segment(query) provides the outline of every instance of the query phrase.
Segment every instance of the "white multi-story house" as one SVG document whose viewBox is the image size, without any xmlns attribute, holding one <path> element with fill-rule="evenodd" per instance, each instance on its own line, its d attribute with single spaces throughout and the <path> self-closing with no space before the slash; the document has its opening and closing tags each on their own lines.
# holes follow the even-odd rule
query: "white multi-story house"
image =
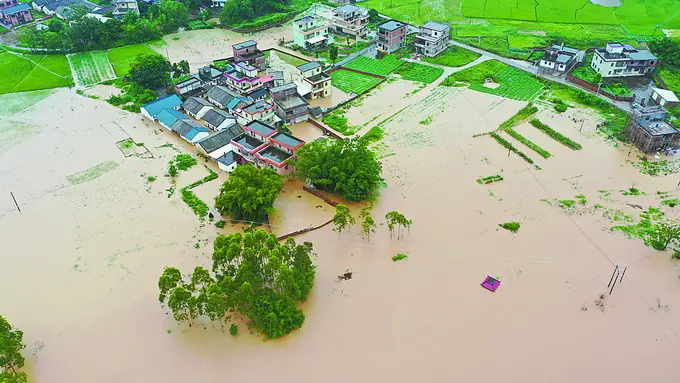
<svg viewBox="0 0 680 383">
<path fill-rule="evenodd" d="M 332 92 L 331 77 L 328 75 L 322 72 L 322 67 L 320 63 L 316 62 L 308 62 L 297 67 L 303 80 L 304 88 L 309 89 L 309 93 L 308 98 L 315 99 L 322 97 L 326 97 L 330 96 Z"/>
<path fill-rule="evenodd" d="M 124 15 L 130 12 L 134 12 L 139 13 L 138 5 L 136 0 L 113 0 L 112 3 L 115 7 L 113 11 L 113 16 L 118 19 L 122 19 Z"/>
<path fill-rule="evenodd" d="M 658 62 L 658 58 L 648 50 L 637 49 L 628 44 L 614 43 L 608 43 L 605 49 L 600 48 L 594 51 L 593 58 L 591 62 L 591 68 L 602 75 L 603 78 L 612 77 L 619 77 L 640 76 L 653 72 Z"/>
<path fill-rule="evenodd" d="M 306 16 L 293 21 L 293 39 L 295 44 L 307 50 L 311 50 L 325 47 L 333 43 L 333 36 L 329 34 L 329 25 L 328 21 L 322 18 L 318 18 L 311 16 Z"/>
<path fill-rule="evenodd" d="M 553 45 L 546 49 L 545 53 L 539 61 L 538 64 L 543 69 L 561 72 L 567 72 L 578 63 L 583 61 L 585 54 L 584 52 L 574 48 L 566 47 L 563 45 Z"/>
<path fill-rule="evenodd" d="M 367 26 L 369 22 L 368 9 L 354 5 L 348 4 L 334 9 L 332 13 L 332 20 L 335 31 L 340 34 L 350 35 L 356 37 L 361 37 L 365 35 L 368 30 Z"/>
<path fill-rule="evenodd" d="M 442 23 L 429 21 L 423 26 L 419 34 L 414 39 L 414 46 L 417 54 L 432 57 L 436 56 L 443 52 L 448 47 L 450 38 L 450 27 L 447 25 Z"/>
</svg>

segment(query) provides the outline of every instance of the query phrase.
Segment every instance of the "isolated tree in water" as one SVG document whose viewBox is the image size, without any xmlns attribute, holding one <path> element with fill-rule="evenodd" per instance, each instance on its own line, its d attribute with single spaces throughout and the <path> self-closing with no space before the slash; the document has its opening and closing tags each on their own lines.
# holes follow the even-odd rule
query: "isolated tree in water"
<svg viewBox="0 0 680 383">
<path fill-rule="evenodd" d="M 347 230 L 355 224 L 355 218 L 351 214 L 350 210 L 346 206 L 342 204 L 338 204 L 336 207 L 336 212 L 333 218 L 333 222 L 335 226 L 334 231 L 337 231 L 339 234 L 343 231 Z"/>
<path fill-rule="evenodd" d="M 196 267 L 188 280 L 183 280 L 180 273 L 173 268 L 166 268 L 159 280 L 160 301 L 167 304 L 177 321 L 191 321 L 197 317 L 206 317 L 213 321 L 219 321 L 222 327 L 231 320 L 233 314 L 243 315 L 249 319 L 249 326 L 272 338 L 283 336 L 301 327 L 304 322 L 304 314 L 295 304 L 305 300 L 314 285 L 315 267 L 311 261 L 312 243 L 297 244 L 291 237 L 284 244 L 280 244 L 274 235 L 261 230 L 243 234 L 219 235 L 215 240 L 214 247 L 212 273 L 201 267 Z"/>
<path fill-rule="evenodd" d="M 402 236 L 401 229 L 405 228 L 410 230 L 410 228 L 412 221 L 408 219 L 401 213 L 397 211 L 391 211 L 386 214 L 385 218 L 387 219 L 388 230 L 390 231 L 390 236 L 391 238 L 396 228 L 397 232 L 397 239 L 400 239 Z"/>
<path fill-rule="evenodd" d="M 20 352 L 26 347 L 23 343 L 23 332 L 13 327 L 4 317 L 0 315 L 0 382 L 17 383 L 26 382 L 27 378 L 25 373 L 19 371 L 24 365 L 25 359 Z"/>
<path fill-rule="evenodd" d="M 370 213 L 372 206 L 368 206 L 361 210 L 360 215 L 361 220 L 362 218 L 362 230 L 361 232 L 363 237 L 370 241 L 370 235 L 375 232 L 376 224 L 372 217 Z"/>
</svg>

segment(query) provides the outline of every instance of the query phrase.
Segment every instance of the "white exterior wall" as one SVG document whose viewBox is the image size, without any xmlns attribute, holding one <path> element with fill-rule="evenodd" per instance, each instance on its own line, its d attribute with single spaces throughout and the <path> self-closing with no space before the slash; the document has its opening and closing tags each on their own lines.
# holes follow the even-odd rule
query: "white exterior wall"
<svg viewBox="0 0 680 383">
<path fill-rule="evenodd" d="M 237 166 L 237 162 L 235 162 L 229 165 L 225 165 L 219 162 L 218 163 L 218 167 L 222 170 L 229 173 L 233 172 Z"/>
<path fill-rule="evenodd" d="M 550 69 L 554 69 L 555 67 L 555 63 L 550 61 L 542 60 L 541 60 L 539 65 L 542 67 Z"/>
<path fill-rule="evenodd" d="M 155 120 L 148 112 L 144 107 L 141 107 L 140 110 L 141 112 L 144 116 L 152 121 L 156 121 Z"/>
<path fill-rule="evenodd" d="M 208 154 L 211 158 L 216 159 L 227 153 L 231 151 L 237 152 L 236 148 L 232 147 L 232 145 L 231 144 L 227 144 L 227 145 L 216 150 Z"/>
</svg>

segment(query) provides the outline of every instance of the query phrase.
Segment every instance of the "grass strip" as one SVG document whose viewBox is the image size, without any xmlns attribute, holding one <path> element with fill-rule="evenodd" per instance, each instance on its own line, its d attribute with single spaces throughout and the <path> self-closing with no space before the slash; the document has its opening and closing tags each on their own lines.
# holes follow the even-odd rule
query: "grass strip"
<svg viewBox="0 0 680 383">
<path fill-rule="evenodd" d="M 475 181 L 479 184 L 488 184 L 501 181 L 504 179 L 503 176 L 499 175 L 490 175 L 492 176 L 482 177 L 479 178 Z"/>
<path fill-rule="evenodd" d="M 193 211 L 202 221 L 207 214 L 209 209 L 208 205 L 197 197 L 192 191 L 187 188 L 183 188 L 181 191 L 182 199 Z"/>
<path fill-rule="evenodd" d="M 550 153 L 534 143 L 511 128 L 506 129 L 506 131 L 509 135 L 517 140 L 534 151 L 540 155 L 544 158 L 548 159 L 551 155 Z"/>
<path fill-rule="evenodd" d="M 530 102 L 528 104 L 509 119 L 505 121 L 500 125 L 498 130 L 504 130 L 516 126 L 533 116 L 539 109 Z"/>
<path fill-rule="evenodd" d="M 543 123 L 537 119 L 532 119 L 529 123 L 544 133 L 557 141 L 573 150 L 578 150 L 582 149 L 582 146 L 569 138 L 554 130 L 547 125 Z"/>
<path fill-rule="evenodd" d="M 494 138 L 497 142 L 506 148 L 515 153 L 523 159 L 530 164 L 534 164 L 534 161 L 522 152 L 520 151 L 516 148 L 509 142 L 504 139 L 498 134 L 496 132 L 492 132 L 488 134 Z"/>
</svg>

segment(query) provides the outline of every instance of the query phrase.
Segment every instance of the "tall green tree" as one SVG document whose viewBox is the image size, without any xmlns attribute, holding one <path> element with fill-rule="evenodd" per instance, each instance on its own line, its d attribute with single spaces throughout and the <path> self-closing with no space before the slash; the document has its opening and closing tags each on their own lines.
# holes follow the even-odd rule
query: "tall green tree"
<svg viewBox="0 0 680 383">
<path fill-rule="evenodd" d="M 329 57 L 331 60 L 334 65 L 338 57 L 338 48 L 335 44 L 331 44 L 329 47 Z"/>
<path fill-rule="evenodd" d="M 370 235 L 375 233 L 376 224 L 374 220 L 371 215 L 371 210 L 372 206 L 369 206 L 362 209 L 360 213 L 360 217 L 362 221 L 361 226 L 361 232 L 363 237 L 370 241 Z"/>
<path fill-rule="evenodd" d="M 312 262 L 313 249 L 311 243 L 297 244 L 291 237 L 283 244 L 279 243 L 274 235 L 260 229 L 246 234 L 219 235 L 215 240 L 214 247 L 212 273 L 200 267 L 195 268 L 188 282 L 179 281 L 169 294 L 168 304 L 176 321 L 191 321 L 199 316 L 206 316 L 212 321 L 218 321 L 222 327 L 231 320 L 232 315 L 238 314 L 247 317 L 250 326 L 271 338 L 280 337 L 302 326 L 305 314 L 295 304 L 306 299 L 313 286 L 315 274 L 315 267 Z M 163 291 L 178 278 L 174 268 L 167 268 L 160 279 L 170 280 L 159 284 L 162 296 L 168 296 Z"/>
<path fill-rule="evenodd" d="M 676 242 L 680 243 L 680 224 L 677 220 L 665 219 L 654 224 L 652 231 L 650 235 L 649 242 L 654 249 L 662 251 L 662 250 L 666 250 L 671 243 Z"/>
<path fill-rule="evenodd" d="M 188 61 L 184 60 L 172 64 L 172 73 L 173 77 L 179 77 L 184 75 L 188 75 L 190 72 L 190 67 Z"/>
<path fill-rule="evenodd" d="M 335 226 L 334 231 L 337 231 L 339 234 L 343 231 L 350 229 L 355 223 L 355 219 L 352 215 L 350 210 L 346 206 L 342 204 L 335 205 L 336 211 L 333 220 Z"/>
<path fill-rule="evenodd" d="M 152 13 L 154 19 L 158 24 L 163 32 L 168 33 L 176 31 L 180 27 L 184 26 L 190 21 L 190 15 L 187 6 L 176 0 L 161 0 L 161 2 L 157 4 L 157 8 Z"/>
<path fill-rule="evenodd" d="M 6 379 L 11 382 L 11 379 L 21 379 L 22 377 L 19 371 L 24 365 L 25 359 L 21 353 L 25 346 L 23 342 L 23 332 L 13 326 L 0 314 L 0 369 L 3 373 L 3 383 Z M 23 378 L 26 378 L 24 373 Z"/>
<path fill-rule="evenodd" d="M 164 57 L 154 53 L 150 54 L 141 54 L 136 57 L 134 62 L 130 65 L 129 75 L 132 81 L 142 86 L 142 87 L 154 90 L 162 88 L 166 86 L 170 83 L 170 75 L 171 65 Z"/>
<path fill-rule="evenodd" d="M 160 293 L 159 296 L 159 300 L 161 303 L 165 302 L 167 298 L 171 291 L 179 285 L 182 281 L 182 277 L 181 273 L 177 268 L 171 267 L 166 267 L 163 273 L 159 279 L 158 285 Z"/>
<path fill-rule="evenodd" d="M 407 218 L 401 213 L 397 211 L 389 211 L 385 217 L 387 221 L 388 229 L 390 232 L 390 236 L 391 238 L 396 228 L 397 234 L 397 239 L 401 238 L 404 235 L 400 232 L 403 227 L 409 230 L 412 223 L 412 221 Z"/>
<path fill-rule="evenodd" d="M 348 201 L 358 201 L 369 200 L 376 196 L 379 188 L 382 184 L 381 172 L 382 168 L 374 153 L 367 148 L 367 143 L 357 138 L 352 139 L 316 141 L 309 143 L 298 150 L 296 163 L 296 176 L 309 183 L 315 187 L 333 193 L 338 193 Z"/>
<path fill-rule="evenodd" d="M 273 212 L 274 201 L 283 189 L 283 180 L 279 175 L 268 169 L 262 169 L 249 165 L 237 167 L 231 174 L 228 180 L 223 184 L 219 194 L 215 200 L 215 208 L 222 214 L 238 219 L 259 222 Z"/>
</svg>

